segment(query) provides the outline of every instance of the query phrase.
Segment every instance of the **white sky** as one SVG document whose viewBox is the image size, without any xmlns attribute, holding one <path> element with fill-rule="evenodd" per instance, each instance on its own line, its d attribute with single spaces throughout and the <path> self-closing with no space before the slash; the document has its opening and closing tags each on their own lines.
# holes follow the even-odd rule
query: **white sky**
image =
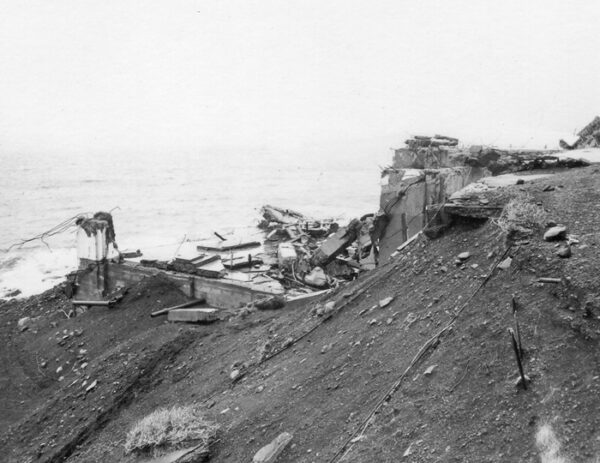
<svg viewBox="0 0 600 463">
<path fill-rule="evenodd" d="M 264 147 L 273 151 L 301 147 L 311 144 L 335 147 L 355 141 L 366 150 L 408 133 L 446 133 L 470 142 L 556 145 L 558 136 L 579 129 L 600 112 L 599 2 L 595 1 L 315 1 L 174 1 L 0 0 L 0 154 L 55 153 L 90 154 L 117 150 L 125 154 L 151 152 L 195 152 L 217 147 Z"/>
</svg>

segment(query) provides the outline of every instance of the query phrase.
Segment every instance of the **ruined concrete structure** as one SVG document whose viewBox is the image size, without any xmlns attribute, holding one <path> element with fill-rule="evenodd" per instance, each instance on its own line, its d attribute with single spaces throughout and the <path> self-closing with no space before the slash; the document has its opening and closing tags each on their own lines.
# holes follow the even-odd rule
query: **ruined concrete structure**
<svg viewBox="0 0 600 463">
<path fill-rule="evenodd" d="M 484 167 L 465 165 L 464 160 L 469 157 L 469 153 L 457 148 L 458 140 L 437 136 L 431 139 L 436 142 L 427 146 L 427 137 L 420 137 L 407 143 L 407 147 L 395 150 L 393 165 L 382 172 L 379 218 L 387 223 L 379 235 L 379 262 L 384 263 L 401 244 L 422 230 L 434 217 L 450 195 L 482 177 L 489 175 L 489 171 Z M 439 140 L 446 140 L 450 143 L 440 144 Z"/>
<path fill-rule="evenodd" d="M 587 161 L 556 156 L 556 151 L 546 150 L 503 150 L 491 147 L 473 146 L 466 148 L 459 148 L 457 139 L 439 135 L 432 137 L 417 136 L 406 141 L 406 147 L 395 150 L 393 164 L 382 172 L 380 206 L 373 238 L 379 242 L 379 263 L 385 263 L 401 244 L 426 228 L 434 228 L 439 224 L 447 221 L 441 209 L 451 195 L 483 177 L 505 173 L 537 169 L 564 167 L 575 167 L 587 165 Z M 591 137 L 597 132 L 596 125 L 600 126 L 600 118 L 582 131 L 585 136 Z"/>
</svg>

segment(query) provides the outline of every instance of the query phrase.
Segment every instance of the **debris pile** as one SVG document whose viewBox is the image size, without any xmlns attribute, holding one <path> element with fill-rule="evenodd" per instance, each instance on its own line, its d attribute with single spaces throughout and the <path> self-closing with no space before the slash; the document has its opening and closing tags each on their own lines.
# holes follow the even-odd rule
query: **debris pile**
<svg viewBox="0 0 600 463">
<path fill-rule="evenodd" d="M 569 150 L 585 148 L 593 148 L 600 147 L 600 116 L 596 116 L 591 122 L 578 133 L 578 139 L 572 144 L 567 143 L 565 140 L 560 139 L 559 144 L 562 149 Z"/>
<path fill-rule="evenodd" d="M 376 248 L 372 245 L 373 215 L 369 214 L 359 219 L 352 219 L 348 225 L 341 227 L 333 219 L 321 220 L 311 219 L 297 212 L 266 205 L 261 210 L 263 219 L 258 226 L 266 231 L 265 251 L 276 263 L 267 274 L 273 278 L 278 280 L 287 288 L 303 288 L 322 289 L 336 286 L 339 279 L 352 280 L 362 271 L 374 268 L 376 261 Z"/>
<path fill-rule="evenodd" d="M 370 270 L 376 267 L 377 249 L 373 244 L 374 214 L 368 214 L 359 219 L 354 219 L 347 225 L 342 227 L 333 219 L 315 220 L 298 212 L 265 204 L 260 211 L 262 218 L 258 226 L 263 234 L 262 239 L 225 236 L 215 232 L 216 239 L 185 243 L 194 247 L 183 250 L 172 260 L 142 259 L 138 262 L 143 266 L 217 279 L 224 278 L 246 281 L 261 279 L 277 280 L 288 292 L 304 294 L 337 286 L 339 280 L 353 280 L 361 271 Z"/>
</svg>

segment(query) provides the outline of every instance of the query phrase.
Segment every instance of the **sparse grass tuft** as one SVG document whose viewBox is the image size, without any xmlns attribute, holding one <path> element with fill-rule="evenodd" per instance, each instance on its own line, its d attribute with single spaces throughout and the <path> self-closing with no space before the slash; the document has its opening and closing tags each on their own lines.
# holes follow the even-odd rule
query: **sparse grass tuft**
<svg viewBox="0 0 600 463">
<path fill-rule="evenodd" d="M 218 426 L 206 420 L 202 415 L 198 407 L 192 406 L 175 406 L 169 409 L 159 409 L 137 422 L 126 436 L 125 449 L 127 453 L 136 452 L 145 452 L 158 455 L 168 448 L 179 448 L 185 445 L 200 445 L 199 451 L 209 452 L 209 448 L 216 437 Z"/>
<path fill-rule="evenodd" d="M 532 196 L 525 194 L 519 194 L 514 197 L 507 203 L 498 219 L 496 219 L 496 224 L 507 234 L 518 231 L 528 231 L 535 229 L 543 228 L 547 220 L 547 214 L 542 207 L 538 206 Z"/>
</svg>

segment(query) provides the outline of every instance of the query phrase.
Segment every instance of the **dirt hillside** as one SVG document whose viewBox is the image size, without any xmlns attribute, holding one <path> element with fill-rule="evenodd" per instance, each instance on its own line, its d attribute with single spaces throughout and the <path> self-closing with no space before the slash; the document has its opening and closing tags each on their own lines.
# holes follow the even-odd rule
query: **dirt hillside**
<svg viewBox="0 0 600 463">
<path fill-rule="evenodd" d="M 184 296 L 161 281 L 146 281 L 131 290 L 117 309 L 95 308 L 68 320 L 63 312 L 71 308 L 60 288 L 27 300 L 0 305 L 3 380 L 0 453 L 8 462 L 135 462 L 137 457 L 124 454 L 123 441 L 132 424 L 158 407 L 196 403 L 204 406 L 207 416 L 221 425 L 221 432 L 210 462 L 248 462 L 262 446 L 286 430 L 294 436 L 279 462 L 394 462 L 398 461 L 449 462 L 540 461 L 540 449 L 535 440 L 541 429 L 551 429 L 561 447 L 560 452 L 574 462 L 591 462 L 600 455 L 600 288 L 599 269 L 600 169 L 593 166 L 510 187 L 510 195 L 528 194 L 548 212 L 548 220 L 566 225 L 569 233 L 578 237 L 570 258 L 558 258 L 556 243 L 542 240 L 543 228 L 511 241 L 492 221 L 458 223 L 438 239 L 420 238 L 404 249 L 396 259 L 319 301 L 236 317 L 209 326 L 177 325 L 149 318 L 150 311 L 186 300 Z M 517 316 L 522 338 L 525 372 L 531 380 L 527 390 L 514 386 L 519 374 L 507 329 L 515 327 L 511 298 L 518 302 Z M 336 308 L 329 318 L 319 314 L 327 301 L 336 301 Z M 20 331 L 16 322 L 25 315 L 34 319 L 26 331 Z M 559 278 L 561 283 L 539 283 L 539 277 Z M 232 381 L 229 374 L 236 369 L 242 372 L 241 380 Z M 508 257 L 513 259 L 507 270 L 496 266 Z M 459 253 L 469 252 L 466 261 L 456 264 Z M 382 308 L 379 303 L 390 296 L 394 299 Z"/>
</svg>

